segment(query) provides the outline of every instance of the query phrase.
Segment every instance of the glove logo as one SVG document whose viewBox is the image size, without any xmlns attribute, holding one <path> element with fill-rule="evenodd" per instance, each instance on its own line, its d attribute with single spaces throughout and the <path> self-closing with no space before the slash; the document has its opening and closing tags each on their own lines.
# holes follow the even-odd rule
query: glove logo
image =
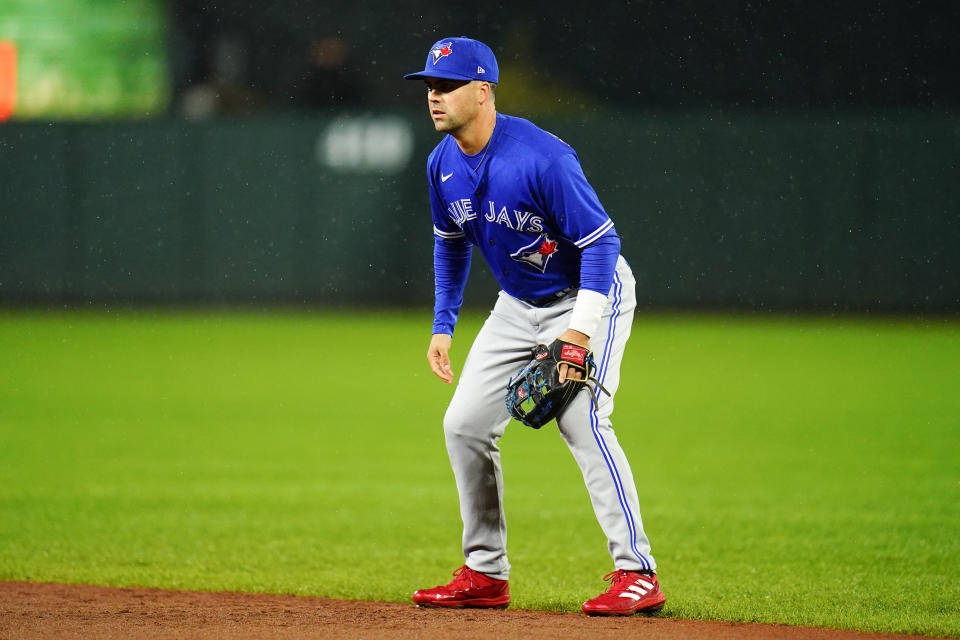
<svg viewBox="0 0 960 640">
<path fill-rule="evenodd" d="M 452 53 L 452 42 L 446 42 L 448 43 L 443 43 L 430 50 L 433 57 L 433 64 L 436 64 L 440 59 L 449 55 Z"/>
<path fill-rule="evenodd" d="M 523 247 L 511 255 L 512 259 L 526 264 L 543 273 L 545 272 L 550 259 L 554 254 L 558 252 L 558 242 L 550 239 L 548 235 L 545 233 L 537 237 L 535 241 Z"/>
<path fill-rule="evenodd" d="M 585 362 L 586 349 L 570 344 L 563 344 L 562 348 L 561 357 L 561 361 L 569 361 L 583 366 Z"/>
</svg>

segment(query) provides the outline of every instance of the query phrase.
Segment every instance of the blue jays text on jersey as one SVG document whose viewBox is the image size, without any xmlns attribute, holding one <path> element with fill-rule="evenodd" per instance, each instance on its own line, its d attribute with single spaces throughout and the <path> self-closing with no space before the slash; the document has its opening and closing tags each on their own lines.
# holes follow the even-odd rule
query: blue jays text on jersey
<svg viewBox="0 0 960 640">
<path fill-rule="evenodd" d="M 440 241 L 469 242 L 480 249 L 503 290 L 514 297 L 527 300 L 536 299 L 579 284 L 581 251 L 603 236 L 616 236 L 613 224 L 584 175 L 574 150 L 558 138 L 523 119 L 498 113 L 494 131 L 486 147 L 473 157 L 464 154 L 451 136 L 446 136 L 428 157 L 428 168 L 434 234 Z"/>
</svg>

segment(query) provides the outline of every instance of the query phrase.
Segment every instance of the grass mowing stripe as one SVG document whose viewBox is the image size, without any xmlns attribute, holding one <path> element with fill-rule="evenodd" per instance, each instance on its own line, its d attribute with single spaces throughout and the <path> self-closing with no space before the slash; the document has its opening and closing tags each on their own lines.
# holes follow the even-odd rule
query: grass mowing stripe
<svg viewBox="0 0 960 640">
<path fill-rule="evenodd" d="M 441 583 L 461 561 L 457 499 L 439 425 L 452 389 L 431 377 L 425 361 L 430 316 L 423 313 L 129 313 L 1 313 L 0 321 L 0 579 L 270 592 L 407 601 L 413 588 Z M 645 522 L 668 597 L 666 616 L 763 621 L 959 636 L 960 476 L 957 464 L 960 405 L 953 388 L 960 372 L 960 338 L 955 321 L 645 316 L 636 319 L 613 418 L 639 486 Z M 515 606 L 572 610 L 606 586 L 598 578 L 611 567 L 578 470 L 553 429 L 534 431 L 513 423 L 502 441 Z M 455 371 L 484 316 L 466 313 L 458 328 L 453 354 Z"/>
</svg>

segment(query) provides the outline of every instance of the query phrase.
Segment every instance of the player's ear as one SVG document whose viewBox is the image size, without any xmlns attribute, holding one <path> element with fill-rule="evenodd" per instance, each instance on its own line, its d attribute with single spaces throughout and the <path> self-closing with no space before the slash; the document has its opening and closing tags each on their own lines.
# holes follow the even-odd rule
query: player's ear
<svg viewBox="0 0 960 640">
<path fill-rule="evenodd" d="M 492 85 L 488 82 L 484 81 L 479 81 L 479 89 L 481 93 L 481 102 L 492 102 L 494 97 Z"/>
</svg>

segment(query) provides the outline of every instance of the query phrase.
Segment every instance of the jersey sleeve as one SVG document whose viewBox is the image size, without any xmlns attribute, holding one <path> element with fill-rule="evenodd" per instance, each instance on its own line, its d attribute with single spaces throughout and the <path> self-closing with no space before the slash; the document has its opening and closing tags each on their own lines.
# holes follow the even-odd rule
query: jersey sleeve
<svg viewBox="0 0 960 640">
<path fill-rule="evenodd" d="M 437 191 L 435 183 L 432 177 L 432 163 L 428 163 L 429 188 L 431 212 L 433 223 L 433 232 L 436 237 L 450 240 L 464 238 L 464 231 L 447 215 L 445 207 Z"/>
<path fill-rule="evenodd" d="M 434 318 L 432 333 L 453 335 L 458 318 L 472 257 L 472 246 L 465 236 L 464 231 L 448 216 L 436 184 L 438 158 L 441 152 L 441 145 L 428 156 L 427 167 L 430 205 L 433 224 L 434 246 L 433 254 L 435 287 Z"/>
<path fill-rule="evenodd" d="M 613 222 L 603 208 L 594 190 L 587 180 L 575 153 L 567 153 L 555 158 L 543 172 L 541 179 L 541 186 L 545 207 L 553 217 L 558 228 L 563 235 L 581 250 L 603 236 L 613 231 Z"/>
</svg>

